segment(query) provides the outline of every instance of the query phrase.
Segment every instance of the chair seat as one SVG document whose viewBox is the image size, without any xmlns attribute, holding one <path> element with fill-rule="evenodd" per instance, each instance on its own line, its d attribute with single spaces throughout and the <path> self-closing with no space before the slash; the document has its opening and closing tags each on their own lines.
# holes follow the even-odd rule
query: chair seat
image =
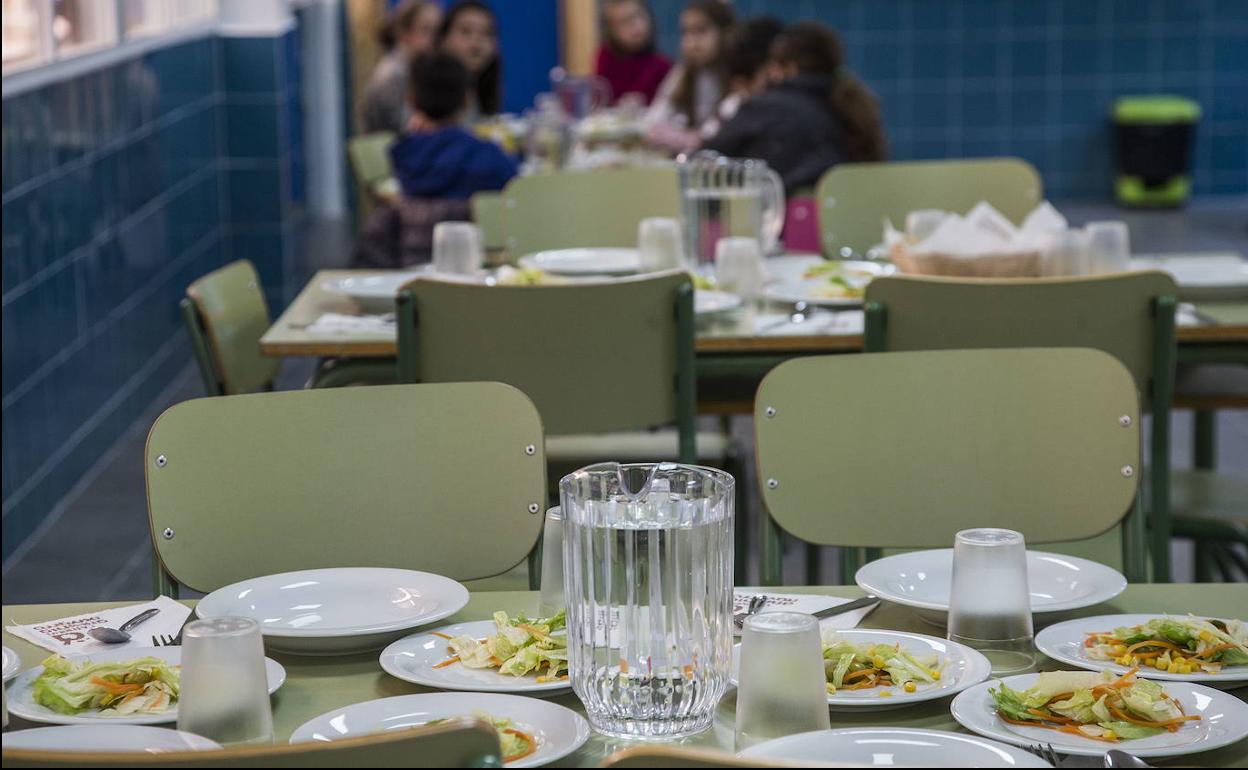
<svg viewBox="0 0 1248 770">
<path fill-rule="evenodd" d="M 1175 535 L 1192 534 L 1192 527 L 1200 522 L 1234 528 L 1243 536 L 1248 536 L 1248 477 L 1200 470 L 1173 471 L 1171 478 L 1171 508 L 1175 521 Z"/>
<path fill-rule="evenodd" d="M 678 460 L 678 432 L 674 427 L 649 431 L 634 431 L 599 434 L 571 434 L 546 436 L 546 456 L 549 463 L 558 464 L 574 461 L 589 462 L 613 460 L 627 462 Z M 698 461 L 720 461 L 728 455 L 731 444 L 731 436 L 719 431 L 699 431 L 696 435 Z"/>
</svg>

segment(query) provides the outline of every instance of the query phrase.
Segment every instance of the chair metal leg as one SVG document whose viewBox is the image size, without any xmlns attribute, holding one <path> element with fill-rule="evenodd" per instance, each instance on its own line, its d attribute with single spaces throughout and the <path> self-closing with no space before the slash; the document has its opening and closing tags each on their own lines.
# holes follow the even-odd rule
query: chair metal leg
<svg viewBox="0 0 1248 770">
<path fill-rule="evenodd" d="M 1194 565 L 1195 579 L 1197 583 L 1207 583 L 1214 582 L 1213 567 L 1213 559 L 1208 542 L 1198 539 L 1194 539 Z"/>
<path fill-rule="evenodd" d="M 1212 410 L 1195 410 L 1193 417 L 1193 466 L 1198 469 L 1209 470 L 1214 470 L 1216 466 L 1216 423 L 1217 413 Z"/>
<path fill-rule="evenodd" d="M 782 533 L 768 512 L 762 509 L 759 516 L 760 526 L 760 541 L 759 545 L 760 555 L 760 583 L 765 586 L 779 586 L 782 581 L 782 558 L 783 548 Z"/>
<path fill-rule="evenodd" d="M 541 589 L 541 577 L 543 566 L 543 560 L 544 556 L 543 552 L 544 538 L 539 538 L 528 556 L 528 580 L 530 590 L 536 591 Z"/>
<path fill-rule="evenodd" d="M 806 544 L 805 550 L 806 558 L 806 574 L 805 585 L 817 585 L 821 584 L 822 552 L 821 546 L 810 544 Z"/>
</svg>

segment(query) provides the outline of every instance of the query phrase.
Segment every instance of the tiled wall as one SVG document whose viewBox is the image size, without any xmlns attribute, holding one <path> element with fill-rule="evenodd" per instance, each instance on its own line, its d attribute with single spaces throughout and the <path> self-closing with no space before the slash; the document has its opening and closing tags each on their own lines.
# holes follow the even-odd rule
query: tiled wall
<svg viewBox="0 0 1248 770">
<path fill-rule="evenodd" d="M 302 142 L 297 116 L 297 32 L 270 38 L 204 38 L 180 43 L 89 73 L 3 99 L 3 551 L 6 559 L 192 359 L 176 305 L 191 281 L 231 259 L 245 256 L 257 262 L 271 302 L 279 302 L 297 285 L 292 258 L 300 210 Z"/>
<path fill-rule="evenodd" d="M 1171 93 L 1193 97 L 1205 109 L 1194 151 L 1194 181 L 1197 194 L 1248 194 L 1248 0 L 736 0 L 735 5 L 742 16 L 771 12 L 787 21 L 816 18 L 834 26 L 843 36 L 850 65 L 877 92 L 882 104 L 894 159 L 1019 155 L 1039 168 L 1049 194 L 1056 197 L 1106 196 L 1111 189 L 1113 146 L 1109 115 L 1114 97 L 1130 94 Z M 678 16 L 684 0 L 653 0 L 665 51 L 678 51 Z"/>
</svg>

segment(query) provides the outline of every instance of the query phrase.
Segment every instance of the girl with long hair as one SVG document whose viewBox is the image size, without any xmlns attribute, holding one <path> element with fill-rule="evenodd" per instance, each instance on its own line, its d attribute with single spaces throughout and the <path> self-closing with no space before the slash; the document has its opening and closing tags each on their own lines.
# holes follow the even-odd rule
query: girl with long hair
<svg viewBox="0 0 1248 770">
<path fill-rule="evenodd" d="M 604 0 L 601 7 L 603 43 L 596 55 L 595 73 L 610 84 L 614 102 L 627 94 L 639 94 L 644 104 L 649 104 L 654 98 L 660 84 L 672 68 L 671 60 L 655 49 L 655 25 L 653 16 L 645 0 Z"/>
<path fill-rule="evenodd" d="M 482 117 L 498 114 L 501 108 L 501 65 L 497 32 L 497 20 L 488 6 L 479 0 L 459 0 L 447 11 L 438 35 L 437 44 L 439 50 L 452 54 L 466 66 L 472 78 L 472 85 L 466 121 L 473 122 Z"/>
<path fill-rule="evenodd" d="M 664 79 L 645 119 L 647 135 L 652 144 L 679 152 L 696 148 L 701 138 L 700 132 L 704 124 L 715 117 L 715 110 L 727 87 L 726 39 L 735 22 L 735 15 L 731 6 L 722 0 L 689 0 L 681 14 L 681 60 Z"/>
</svg>

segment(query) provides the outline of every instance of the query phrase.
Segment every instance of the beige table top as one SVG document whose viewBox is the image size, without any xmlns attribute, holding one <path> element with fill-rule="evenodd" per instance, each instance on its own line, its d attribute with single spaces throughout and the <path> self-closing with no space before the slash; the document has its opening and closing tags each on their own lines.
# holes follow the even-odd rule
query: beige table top
<svg viewBox="0 0 1248 770">
<path fill-rule="evenodd" d="M 394 678 L 380 670 L 376 653 L 336 657 L 304 657 L 274 654 L 287 670 L 287 683 L 273 697 L 275 731 L 278 741 L 286 741 L 297 726 L 331 709 L 376 698 L 432 691 Z M 1248 604 L 1248 587 L 1242 584 L 1150 585 L 1133 585 L 1113 601 L 1074 613 L 1080 615 L 1147 612 L 1243 617 Z M 950 697 L 902 709 L 856 714 L 832 712 L 832 727 L 895 726 L 962 731 L 949 714 Z M 445 623 L 488 619 L 495 610 L 536 613 L 539 596 L 534 592 L 474 592 L 467 607 Z M 119 603 L 7 605 L 2 611 L 5 625 L 43 621 L 113 606 Z M 721 703 L 712 730 L 683 741 L 683 745 L 731 750 L 733 742 L 734 696 L 731 691 Z M 922 623 L 910 609 L 884 603 L 863 621 L 861 627 L 932 633 L 933 628 Z M 594 734 L 585 746 L 556 765 L 561 766 L 593 766 L 614 751 L 635 744 Z M 1218 750 L 1175 760 L 1171 763 L 1216 767 L 1242 767 L 1248 765 L 1248 741 Z M 19 653 L 24 669 L 37 664 L 48 653 L 5 632 L 4 644 Z M 862 596 L 859 588 L 843 587 L 785 587 L 785 592 L 819 592 L 845 597 Z M 583 714 L 579 701 L 570 693 L 550 698 Z M 1041 668 L 1055 670 L 1058 665 L 1042 656 Z M 33 726 L 15 718 L 10 729 Z M 1242 699 L 1248 699 L 1248 688 L 1235 692 Z"/>
<path fill-rule="evenodd" d="M 307 328 L 325 313 L 359 314 L 359 308 L 350 298 L 323 290 L 327 281 L 350 276 L 360 277 L 398 271 L 322 270 L 316 274 L 261 339 L 262 352 L 271 356 L 354 357 L 361 358 L 396 356 L 397 343 L 394 331 L 373 331 L 329 334 L 312 332 Z M 862 350 L 862 334 L 759 335 L 754 333 L 744 311 L 725 314 L 699 323 L 696 344 L 698 354 L 730 353 L 753 354 L 854 352 Z M 1180 343 L 1248 343 L 1248 303 L 1201 304 L 1198 308 L 1207 321 L 1198 326 L 1179 326 L 1177 334 Z"/>
</svg>

